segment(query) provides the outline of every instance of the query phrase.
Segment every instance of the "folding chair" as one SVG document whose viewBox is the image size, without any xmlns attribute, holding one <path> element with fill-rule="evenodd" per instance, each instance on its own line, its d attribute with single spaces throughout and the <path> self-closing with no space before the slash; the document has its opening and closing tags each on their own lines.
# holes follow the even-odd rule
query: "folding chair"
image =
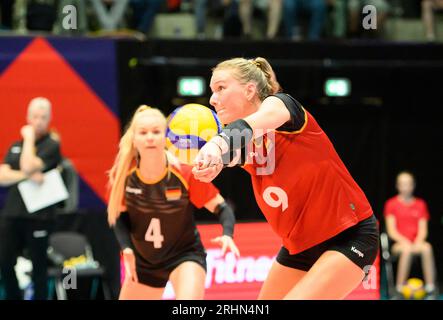
<svg viewBox="0 0 443 320">
<path fill-rule="evenodd" d="M 90 294 L 90 299 L 95 299 L 100 279 L 101 281 L 104 299 L 108 300 L 111 299 L 110 289 L 105 279 L 105 269 L 97 264 L 93 258 L 91 246 L 84 235 L 76 232 L 55 232 L 50 236 L 49 243 L 49 252 L 48 257 L 57 265 L 48 268 L 48 277 L 54 281 L 51 284 L 55 286 L 56 296 L 58 300 L 67 300 L 66 284 L 63 283 L 63 279 L 67 276 L 66 271 L 69 271 L 69 269 L 64 268 L 62 262 L 66 260 L 84 255 L 89 263 L 83 267 L 73 267 L 75 271 L 74 275 L 79 278 L 87 277 L 92 278 L 92 284 Z"/>
</svg>

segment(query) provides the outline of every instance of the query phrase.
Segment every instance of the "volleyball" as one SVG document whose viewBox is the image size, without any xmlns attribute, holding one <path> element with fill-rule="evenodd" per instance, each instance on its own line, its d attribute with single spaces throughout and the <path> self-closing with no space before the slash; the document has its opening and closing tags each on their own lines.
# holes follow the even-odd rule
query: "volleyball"
<svg viewBox="0 0 443 320">
<path fill-rule="evenodd" d="M 426 294 L 426 292 L 424 288 L 424 284 L 422 280 L 417 278 L 409 278 L 407 282 L 402 288 L 402 294 L 405 299 L 420 300 L 425 298 Z"/>
<path fill-rule="evenodd" d="M 222 125 L 218 117 L 214 111 L 202 104 L 190 103 L 177 108 L 167 117 L 166 142 L 167 149 L 173 154 L 182 162 L 188 164 L 192 164 L 198 152 L 211 138 L 220 133 L 222 129 Z"/>
</svg>

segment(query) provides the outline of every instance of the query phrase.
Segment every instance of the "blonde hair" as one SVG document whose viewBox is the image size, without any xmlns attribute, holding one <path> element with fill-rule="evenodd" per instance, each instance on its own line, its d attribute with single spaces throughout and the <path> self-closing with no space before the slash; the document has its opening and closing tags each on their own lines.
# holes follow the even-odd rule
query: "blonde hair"
<svg viewBox="0 0 443 320">
<path fill-rule="evenodd" d="M 108 186 L 110 189 L 110 196 L 107 209 L 108 213 L 108 221 L 111 226 L 115 224 L 121 212 L 121 207 L 124 195 L 126 178 L 132 166 L 135 164 L 137 156 L 137 151 L 134 147 L 133 142 L 134 137 L 135 121 L 139 116 L 143 115 L 158 116 L 165 120 L 165 127 L 166 125 L 166 119 L 162 112 L 158 109 L 143 105 L 142 104 L 135 112 L 124 134 L 120 140 L 118 152 L 113 165 L 108 174 L 109 178 Z"/>
<path fill-rule="evenodd" d="M 249 82 L 253 82 L 256 84 L 259 98 L 262 102 L 267 96 L 281 91 L 281 87 L 277 81 L 276 76 L 269 62 L 264 58 L 258 57 L 254 59 L 235 58 L 221 62 L 212 70 L 213 72 L 222 69 L 230 69 L 234 70 L 233 75 L 237 80 L 244 84 Z"/>
</svg>

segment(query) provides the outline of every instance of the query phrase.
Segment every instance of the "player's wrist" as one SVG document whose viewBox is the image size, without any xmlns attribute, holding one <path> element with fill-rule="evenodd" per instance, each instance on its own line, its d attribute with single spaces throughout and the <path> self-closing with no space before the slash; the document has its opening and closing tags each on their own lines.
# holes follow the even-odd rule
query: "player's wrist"
<svg viewBox="0 0 443 320">
<path fill-rule="evenodd" d="M 132 254 L 134 253 L 132 249 L 133 248 L 126 247 L 128 248 L 125 248 L 122 250 L 123 254 Z"/>
<path fill-rule="evenodd" d="M 216 136 L 222 139 L 219 140 L 223 140 L 223 148 L 224 153 L 231 152 L 245 148 L 249 143 L 252 139 L 253 135 L 253 130 L 251 126 L 244 119 L 240 119 L 231 123 L 224 128 L 221 133 Z"/>
<path fill-rule="evenodd" d="M 211 142 L 215 144 L 220 148 L 221 154 L 224 154 L 228 152 L 229 150 L 229 146 L 226 142 L 220 135 L 217 135 L 213 137 L 209 142 Z"/>
</svg>

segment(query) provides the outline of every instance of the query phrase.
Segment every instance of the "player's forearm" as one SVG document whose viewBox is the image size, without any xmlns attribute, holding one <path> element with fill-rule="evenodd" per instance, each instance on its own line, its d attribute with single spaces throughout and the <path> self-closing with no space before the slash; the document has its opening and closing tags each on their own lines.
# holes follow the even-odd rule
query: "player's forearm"
<svg viewBox="0 0 443 320">
<path fill-rule="evenodd" d="M 0 186 L 9 186 L 17 183 L 27 178 L 27 176 L 24 172 L 17 170 L 13 170 L 8 168 L 4 168 L 0 167 Z"/>
<path fill-rule="evenodd" d="M 129 227 L 123 216 L 127 213 L 122 213 L 119 218 L 118 218 L 114 227 L 114 232 L 115 234 L 121 250 L 123 251 L 128 248 L 132 248 L 132 243 L 130 235 Z"/>
<path fill-rule="evenodd" d="M 253 131 L 254 138 L 258 138 L 268 132 L 278 128 L 284 124 L 291 119 L 290 113 L 284 102 L 279 98 L 275 96 L 270 96 L 265 99 L 261 104 L 258 110 L 244 118 L 243 120 L 245 120 Z"/>
<path fill-rule="evenodd" d="M 425 231 L 421 231 L 420 233 L 420 230 L 416 237 L 414 242 L 422 242 L 426 240 L 427 236 L 427 232 Z"/>
<path fill-rule="evenodd" d="M 22 171 L 29 175 L 35 172 L 43 169 L 43 163 L 41 159 L 36 156 L 35 151 L 34 141 L 30 139 L 25 139 L 23 143 L 22 152 L 20 158 L 20 165 L 21 171 Z"/>
<path fill-rule="evenodd" d="M 257 138 L 263 135 L 269 131 L 278 128 L 290 119 L 289 111 L 281 100 L 275 97 L 269 97 L 263 101 L 258 111 L 244 118 L 232 122 L 223 129 L 221 134 L 210 140 L 216 143 L 220 148 L 223 154 L 232 151 L 241 149 L 247 146 L 250 141 L 253 137 Z"/>
<path fill-rule="evenodd" d="M 408 241 L 409 243 L 409 239 L 404 236 L 398 232 L 396 231 L 392 231 L 388 233 L 390 237 L 390 238 L 396 242 L 403 242 Z"/>
<path fill-rule="evenodd" d="M 222 225 L 223 229 L 223 235 L 227 235 L 228 236 L 233 237 L 235 221 L 236 221 L 235 216 L 235 215 L 232 208 L 225 202 L 224 202 L 220 204 L 215 208 L 214 213 L 218 216 L 220 224 Z"/>
</svg>

